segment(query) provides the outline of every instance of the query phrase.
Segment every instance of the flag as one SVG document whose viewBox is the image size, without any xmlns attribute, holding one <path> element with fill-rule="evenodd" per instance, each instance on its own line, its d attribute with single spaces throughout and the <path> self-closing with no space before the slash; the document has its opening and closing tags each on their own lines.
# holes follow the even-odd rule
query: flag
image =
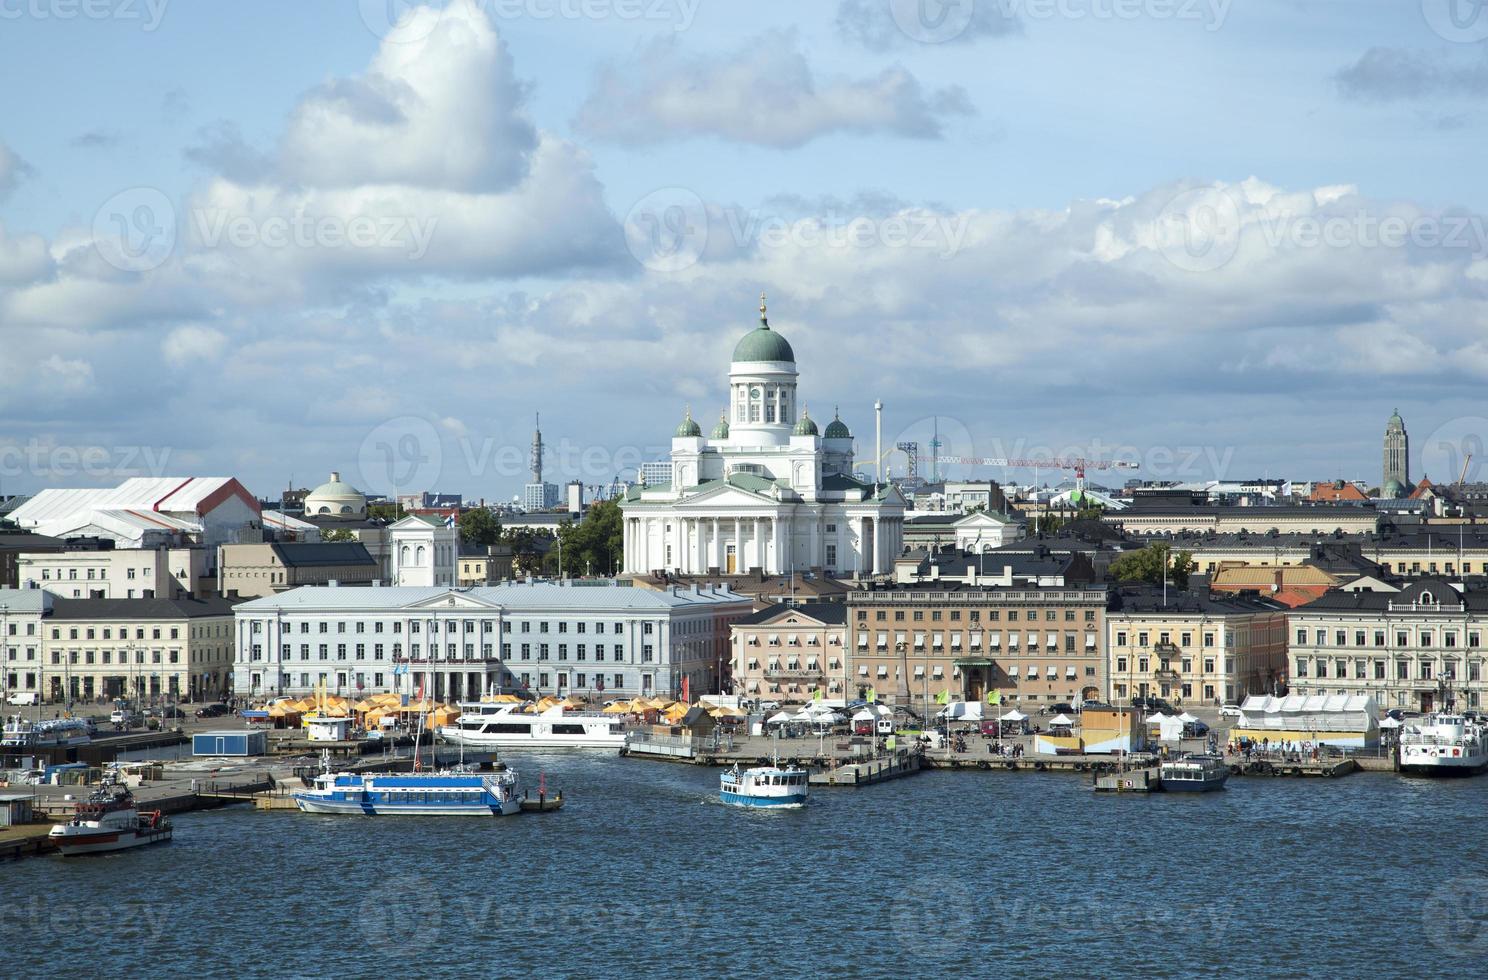
<svg viewBox="0 0 1488 980">
<path fill-rule="evenodd" d="M 814 688 L 813 691 L 813 701 L 822 701 L 822 692 L 820 688 Z"/>
<path fill-rule="evenodd" d="M 868 703 L 874 703 L 877 699 L 877 693 L 874 687 L 870 686 L 866 692 L 865 699 Z"/>
<path fill-rule="evenodd" d="M 948 704 L 950 698 L 948 689 L 942 691 L 936 695 L 935 699 L 936 703 L 943 705 Z"/>
<path fill-rule="evenodd" d="M 987 703 L 991 705 L 1001 705 L 1001 694 L 1000 690 L 991 690 L 987 696 Z"/>
<path fill-rule="evenodd" d="M 892 750 L 896 748 L 897 743 L 895 735 L 889 735 L 886 740 L 885 745 L 887 749 Z"/>
<path fill-rule="evenodd" d="M 681 700 L 685 703 L 691 704 L 690 693 L 690 676 L 684 676 L 682 680 L 681 695 Z"/>
<path fill-rule="evenodd" d="M 453 512 L 447 516 L 444 522 L 444 526 L 447 528 L 454 528 L 457 524 L 457 519 L 456 514 Z"/>
</svg>

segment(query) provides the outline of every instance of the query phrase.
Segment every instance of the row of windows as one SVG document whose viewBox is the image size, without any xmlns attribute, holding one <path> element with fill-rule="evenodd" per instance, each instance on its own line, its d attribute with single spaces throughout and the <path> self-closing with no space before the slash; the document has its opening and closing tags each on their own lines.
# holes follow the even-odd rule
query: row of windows
<svg viewBox="0 0 1488 980">
<path fill-rule="evenodd" d="M 494 633 L 494 620 L 452 619 L 431 619 L 426 621 L 416 620 L 408 621 L 408 633 L 418 634 L 426 630 L 430 633 Z M 351 622 L 338 621 L 333 624 L 325 620 L 317 622 L 313 631 L 320 634 L 367 633 L 369 623 L 365 619 Z M 404 620 L 372 620 L 370 632 L 400 634 L 404 632 Z M 557 621 L 555 629 L 553 623 L 543 620 L 536 623 L 536 632 L 566 634 L 570 632 L 570 622 L 566 620 Z M 606 622 L 600 621 L 592 622 L 579 621 L 572 624 L 574 633 L 583 634 L 591 631 L 596 634 L 606 634 Z M 678 632 L 698 632 L 707 628 L 707 622 L 696 620 L 678 622 Z M 297 631 L 293 623 L 285 628 L 286 633 L 312 633 L 311 621 L 299 621 Z M 250 621 L 250 633 L 257 634 L 264 633 L 266 620 L 255 619 Z M 524 619 L 520 624 L 520 633 L 533 633 L 534 622 Z M 615 636 L 623 633 L 624 623 L 616 621 L 610 624 L 610 630 Z M 649 621 L 642 624 L 642 633 L 653 634 L 655 623 Z M 502 623 L 502 633 L 513 633 L 513 621 L 507 620 Z"/>
<path fill-rule="evenodd" d="M 85 570 L 86 573 L 82 580 L 106 580 L 108 576 L 108 567 L 102 567 L 95 569 L 90 567 Z M 63 569 L 57 569 L 56 581 L 73 581 L 80 580 L 78 568 L 71 567 L 66 569 L 67 574 L 64 579 Z M 51 567 L 42 567 L 41 572 L 41 580 L 48 581 L 53 580 Z M 126 569 L 126 580 L 137 580 L 136 568 L 131 567 Z M 150 576 L 150 569 L 141 567 L 138 571 L 138 577 L 142 579 Z M 186 572 L 178 569 L 176 576 L 183 581 L 186 579 Z"/>
<path fill-rule="evenodd" d="M 1329 630 L 1320 628 L 1310 631 L 1305 628 L 1296 628 L 1295 633 L 1295 643 L 1300 646 L 1309 645 L 1309 635 L 1313 641 L 1312 646 L 1348 646 L 1352 637 L 1352 646 L 1361 647 L 1369 645 L 1376 647 L 1386 647 L 1387 630 L 1382 629 L 1368 631 L 1361 629 L 1352 630 L 1336 629 L 1331 632 L 1331 645 Z M 1442 629 L 1440 635 L 1431 629 L 1421 629 L 1416 634 L 1418 642 L 1412 644 L 1412 630 L 1397 628 L 1394 632 L 1395 646 L 1400 647 L 1416 646 L 1427 648 L 1434 646 L 1436 637 L 1440 636 L 1442 646 L 1446 648 L 1456 648 L 1460 646 L 1461 634 L 1455 630 Z M 1481 647 L 1481 630 L 1468 630 L 1467 635 L 1467 646 L 1471 648 Z M 1366 638 L 1373 642 L 1366 644 Z"/>
<path fill-rule="evenodd" d="M 1095 622 L 1097 612 L 1093 609 L 1085 609 L 1082 616 L 1077 618 L 1075 609 L 1058 609 L 1045 609 L 1041 618 L 1037 609 L 1017 610 L 985 610 L 974 610 L 967 611 L 968 622 L 1001 621 L 1005 611 L 1007 622 L 1034 621 Z M 962 620 L 962 610 L 929 610 L 929 621 L 943 621 L 957 622 Z M 926 621 L 926 610 L 911 610 L 908 619 L 915 622 Z M 883 622 L 889 619 L 887 610 L 873 610 L 873 621 Z M 893 610 L 893 621 L 899 622 L 906 621 L 907 615 L 905 610 Z M 864 622 L 869 619 L 868 610 L 859 609 L 856 614 L 857 622 Z"/>
<path fill-rule="evenodd" d="M 1134 661 L 1137 673 L 1148 673 L 1154 660 L 1147 657 L 1130 658 L 1123 656 L 1118 656 L 1115 661 L 1115 669 L 1117 673 L 1126 673 Z M 1202 661 L 1202 674 L 1215 674 L 1217 659 L 1205 657 Z M 1184 673 L 1192 673 L 1194 661 L 1190 658 L 1182 658 L 1179 662 L 1179 672 Z M 1224 658 L 1224 672 L 1232 675 L 1235 671 L 1235 660 L 1231 658 Z M 1156 660 L 1158 670 L 1167 671 L 1172 669 L 1172 661 L 1165 659 Z"/>
<path fill-rule="evenodd" d="M 1352 678 L 1363 680 L 1386 680 L 1389 672 L 1386 660 L 1308 658 L 1299 656 L 1295 662 L 1294 677 L 1327 679 L 1330 675 L 1338 679 Z M 1424 660 L 1415 665 L 1415 678 L 1412 677 L 1412 662 L 1398 659 L 1395 663 L 1394 680 L 1458 680 L 1461 674 L 1459 662 L 1448 660 L 1439 665 L 1431 660 Z M 1482 669 L 1479 661 L 1471 661 L 1466 666 L 1466 680 L 1474 682 L 1481 680 Z"/>
<path fill-rule="evenodd" d="M 1185 648 L 1193 645 L 1193 633 L 1186 631 L 1178 633 L 1179 639 L 1177 645 Z M 1148 631 L 1141 631 L 1136 634 L 1137 647 L 1149 647 L 1151 635 Z M 1207 648 L 1215 646 L 1216 638 L 1216 633 L 1206 630 L 1202 635 L 1202 645 Z M 1115 646 L 1120 647 L 1128 646 L 1129 633 L 1125 631 L 1118 631 L 1115 635 Z M 1162 631 L 1157 634 L 1159 644 L 1170 646 L 1173 642 L 1173 633 L 1166 631 Z"/>
<path fill-rule="evenodd" d="M 130 628 L 125 626 L 113 627 L 73 627 L 66 627 L 67 639 L 72 640 L 87 639 L 130 640 Z M 133 639 L 142 640 L 148 639 L 155 640 L 169 639 L 176 640 L 181 638 L 181 629 L 176 626 L 164 627 L 158 626 L 147 627 L 139 626 L 133 628 Z M 191 626 L 188 631 L 192 639 L 229 636 L 229 623 L 225 619 L 217 623 Z M 51 629 L 51 640 L 62 640 L 63 627 L 53 625 Z M 16 635 L 13 623 L 9 635 Z M 34 635 L 34 631 L 28 628 L 27 635 Z M 29 628 L 35 624 L 26 624 Z"/>
</svg>

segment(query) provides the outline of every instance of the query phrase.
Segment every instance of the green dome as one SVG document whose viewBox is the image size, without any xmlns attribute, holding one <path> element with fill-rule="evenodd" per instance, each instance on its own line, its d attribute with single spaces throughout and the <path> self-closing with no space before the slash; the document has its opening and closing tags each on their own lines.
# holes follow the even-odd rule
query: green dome
<svg viewBox="0 0 1488 980">
<path fill-rule="evenodd" d="M 780 335 L 769 328 L 766 313 L 765 297 L 762 293 L 760 312 L 760 326 L 743 337 L 735 347 L 732 360 L 738 362 L 772 361 L 795 362 L 794 353 L 790 344 Z"/>
<path fill-rule="evenodd" d="M 824 437 L 830 439 L 851 439 L 851 434 L 847 426 L 841 421 L 840 416 L 834 412 L 834 420 L 827 426 Z"/>
<path fill-rule="evenodd" d="M 1406 498 L 1410 493 L 1402 482 L 1393 478 L 1385 482 L 1381 490 L 1381 498 L 1388 500 L 1397 500 Z"/>
<path fill-rule="evenodd" d="M 685 438 L 690 437 L 701 437 L 701 430 L 699 425 L 692 418 L 690 414 L 690 408 L 688 408 L 685 415 L 684 420 L 680 423 L 675 432 L 675 437 Z"/>
<path fill-rule="evenodd" d="M 730 431 L 726 413 L 720 413 L 719 421 L 712 431 L 711 438 L 717 440 L 729 439 Z"/>
<path fill-rule="evenodd" d="M 814 421 L 810 419 L 808 412 L 803 409 L 801 418 L 796 424 L 793 431 L 793 435 L 800 436 L 814 436 L 818 435 L 818 429 Z"/>
</svg>

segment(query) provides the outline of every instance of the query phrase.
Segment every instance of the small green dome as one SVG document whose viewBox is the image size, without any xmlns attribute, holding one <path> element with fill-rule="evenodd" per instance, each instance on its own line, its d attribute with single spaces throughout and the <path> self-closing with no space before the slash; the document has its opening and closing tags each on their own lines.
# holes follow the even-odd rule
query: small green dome
<svg viewBox="0 0 1488 980">
<path fill-rule="evenodd" d="M 790 344 L 779 334 L 771 330 L 768 324 L 764 294 L 761 294 L 760 326 L 743 337 L 735 347 L 732 360 L 738 362 L 772 361 L 795 362 L 794 353 Z"/>
<path fill-rule="evenodd" d="M 1393 478 L 1385 482 L 1381 490 L 1381 498 L 1389 500 L 1397 500 L 1406 498 L 1410 493 L 1401 481 Z"/>
<path fill-rule="evenodd" d="M 701 437 L 701 428 L 691 416 L 689 407 L 686 412 L 684 419 L 679 425 L 675 432 L 675 437 L 683 438 L 694 437 Z"/>
<path fill-rule="evenodd" d="M 726 412 L 720 414 L 719 421 L 712 431 L 711 438 L 717 440 L 729 439 L 730 431 L 728 422 Z"/>
<path fill-rule="evenodd" d="M 801 418 L 794 427 L 793 434 L 797 436 L 818 436 L 818 429 L 814 421 L 810 419 L 809 414 L 804 408 Z"/>
<path fill-rule="evenodd" d="M 826 428 L 824 437 L 830 439 L 851 439 L 851 434 L 847 426 L 841 420 L 838 414 L 834 411 L 834 419 Z"/>
</svg>

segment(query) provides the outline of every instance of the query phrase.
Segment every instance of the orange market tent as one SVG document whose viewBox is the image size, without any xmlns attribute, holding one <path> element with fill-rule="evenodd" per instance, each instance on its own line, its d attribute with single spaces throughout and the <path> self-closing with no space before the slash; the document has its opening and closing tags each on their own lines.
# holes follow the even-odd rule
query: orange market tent
<svg viewBox="0 0 1488 980">
<path fill-rule="evenodd" d="M 632 712 L 632 702 L 618 701 L 601 710 L 606 714 L 625 714 Z"/>
</svg>

